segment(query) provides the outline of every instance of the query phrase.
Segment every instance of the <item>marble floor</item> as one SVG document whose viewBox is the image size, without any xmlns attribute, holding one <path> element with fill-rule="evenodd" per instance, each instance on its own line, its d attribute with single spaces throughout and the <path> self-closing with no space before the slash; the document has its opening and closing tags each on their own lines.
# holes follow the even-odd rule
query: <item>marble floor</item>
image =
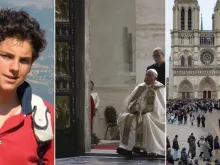
<svg viewBox="0 0 220 165">
<path fill-rule="evenodd" d="M 98 156 L 79 156 L 81 157 L 76 157 L 61 159 L 57 159 L 56 161 L 56 165 L 126 165 L 124 164 L 129 165 L 165 165 L 165 163 L 164 159 L 160 159 L 142 158 L 130 158 L 130 159 L 122 157 Z"/>
</svg>

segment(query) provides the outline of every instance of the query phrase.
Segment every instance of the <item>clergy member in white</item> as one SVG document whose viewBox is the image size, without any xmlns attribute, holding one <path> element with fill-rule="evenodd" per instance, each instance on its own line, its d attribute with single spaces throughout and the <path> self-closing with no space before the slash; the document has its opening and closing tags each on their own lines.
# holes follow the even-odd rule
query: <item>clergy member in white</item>
<svg viewBox="0 0 220 165">
<path fill-rule="evenodd" d="M 156 80 L 158 75 L 156 70 L 152 69 L 148 69 L 146 73 L 144 83 L 139 84 L 131 93 L 126 99 L 123 108 L 122 112 L 118 118 L 118 125 L 120 129 L 120 143 L 117 152 L 124 155 L 131 155 L 133 148 L 140 148 L 148 153 L 152 153 L 165 156 L 165 100 L 166 96 L 165 89 L 164 85 L 157 81 Z"/>
<path fill-rule="evenodd" d="M 100 103 L 100 99 L 98 94 L 94 89 L 94 82 L 92 81 L 90 81 L 90 85 L 91 95 L 93 98 L 95 104 L 95 108 L 97 111 Z"/>
<path fill-rule="evenodd" d="M 93 119 L 93 133 L 97 134 L 96 135 L 96 136 L 101 137 L 101 133 L 103 132 L 99 131 L 105 128 L 102 128 L 101 121 L 101 112 L 99 108 L 100 103 L 100 99 L 98 94 L 96 90 L 95 89 L 95 85 L 93 81 L 90 81 L 90 87 L 91 95 L 94 101 L 95 105 L 95 115 Z"/>
</svg>

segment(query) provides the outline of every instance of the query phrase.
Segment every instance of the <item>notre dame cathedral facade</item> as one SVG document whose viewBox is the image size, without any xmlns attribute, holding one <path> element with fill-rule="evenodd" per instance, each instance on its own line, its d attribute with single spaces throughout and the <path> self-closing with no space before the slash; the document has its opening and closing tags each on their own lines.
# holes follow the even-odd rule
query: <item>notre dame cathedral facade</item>
<svg viewBox="0 0 220 165">
<path fill-rule="evenodd" d="M 175 0 L 173 8 L 173 28 L 171 31 L 171 50 L 169 74 L 169 99 L 173 99 L 180 98 L 178 99 L 195 98 L 209 98 L 220 99 L 220 0 L 217 0 L 212 17 L 212 30 L 203 30 L 203 25 L 202 16 L 200 22 L 200 9 L 199 4 L 197 0 Z"/>
</svg>

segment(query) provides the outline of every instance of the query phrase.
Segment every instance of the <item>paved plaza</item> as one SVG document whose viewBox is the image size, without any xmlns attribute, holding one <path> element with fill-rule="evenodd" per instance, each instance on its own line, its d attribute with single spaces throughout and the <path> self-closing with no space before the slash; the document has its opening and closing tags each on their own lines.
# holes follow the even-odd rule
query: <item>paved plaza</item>
<svg viewBox="0 0 220 165">
<path fill-rule="evenodd" d="M 214 110 L 213 113 L 207 113 L 206 118 L 206 128 L 198 128 L 195 120 L 194 125 L 195 126 L 191 126 L 189 120 L 189 116 L 187 125 L 182 125 L 184 124 L 178 125 L 176 121 L 174 124 L 167 124 L 167 131 L 171 145 L 172 148 L 172 143 L 175 135 L 178 135 L 178 140 L 180 148 L 179 152 L 179 158 L 180 156 L 180 152 L 184 146 L 187 150 L 188 153 L 189 146 L 187 142 L 187 140 L 190 134 L 193 133 L 196 139 L 196 145 L 197 149 L 196 154 L 196 158 L 198 158 L 199 153 L 197 144 L 197 140 L 202 136 L 206 137 L 208 135 L 208 131 L 209 132 L 213 135 L 214 139 L 217 134 L 220 138 L 220 134 L 218 124 L 218 120 L 220 117 L 220 111 Z M 201 165 L 202 165 L 206 163 L 199 159 Z M 178 160 L 174 163 L 177 164 Z M 195 114 L 195 117 L 197 117 L 197 114 Z M 215 157 L 219 158 L 219 156 L 217 156 Z M 172 153 L 173 155 L 173 151 L 172 149 Z"/>
<path fill-rule="evenodd" d="M 84 156 L 80 157 L 75 157 L 71 158 L 61 159 L 56 160 L 56 165 L 164 165 L 165 163 L 164 159 L 148 159 L 134 158 L 130 159 L 122 157 L 112 156 Z"/>
</svg>

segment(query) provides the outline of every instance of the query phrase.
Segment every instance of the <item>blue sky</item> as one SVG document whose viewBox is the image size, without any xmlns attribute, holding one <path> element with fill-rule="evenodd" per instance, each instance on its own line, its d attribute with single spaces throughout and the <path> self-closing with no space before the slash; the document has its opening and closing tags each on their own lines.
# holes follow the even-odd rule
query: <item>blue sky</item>
<svg viewBox="0 0 220 165">
<path fill-rule="evenodd" d="M 35 81 L 29 81 L 32 87 L 32 91 L 36 94 L 40 96 L 44 99 L 48 101 L 53 105 L 54 101 L 53 92 L 48 92 L 47 88 L 49 87 L 41 84 L 41 82 L 48 84 L 50 89 L 54 89 L 53 83 L 54 79 L 53 77 L 48 75 L 53 75 L 54 61 L 54 8 L 53 10 L 54 2 L 53 0 L 0 0 L 0 7 L 5 7 L 10 8 L 19 9 L 21 8 L 27 12 L 39 22 L 42 28 L 46 30 L 46 39 L 48 44 L 46 48 L 42 54 L 41 54 L 39 59 L 34 63 L 39 65 L 35 66 L 33 65 L 32 69 L 37 70 L 35 69 L 39 66 L 46 66 L 50 67 L 48 71 L 50 73 L 40 72 L 40 75 L 37 75 L 37 77 L 33 78 L 33 74 L 29 75 L 27 79 L 37 80 Z M 46 78 L 44 77 L 49 76 Z"/>
<path fill-rule="evenodd" d="M 48 45 L 45 50 L 45 51 L 49 49 L 49 48 L 53 50 L 54 40 L 54 0 L 0 0 L 0 6 L 3 7 L 19 9 L 21 8 L 28 12 L 32 17 L 36 18 L 36 19 L 40 24 L 42 28 L 46 30 L 46 34 L 48 43 Z M 52 53 L 51 50 L 50 53 Z"/>
<path fill-rule="evenodd" d="M 5 3 L 20 7 L 29 6 L 34 6 L 40 9 L 43 8 L 53 8 L 54 4 L 54 0 L 1 0 L 1 4 L 4 4 Z"/>
<path fill-rule="evenodd" d="M 170 30 L 172 29 L 173 23 L 173 13 L 172 9 L 174 2 L 174 0 L 166 0 L 166 44 L 166 77 L 168 77 L 169 73 L 169 58 L 171 50 L 171 45 Z M 217 0 L 198 0 L 198 1 L 200 8 L 200 16 L 202 13 L 203 21 L 203 29 L 206 30 L 211 30 L 212 28 L 212 15 L 214 11 L 214 7 Z"/>
</svg>

